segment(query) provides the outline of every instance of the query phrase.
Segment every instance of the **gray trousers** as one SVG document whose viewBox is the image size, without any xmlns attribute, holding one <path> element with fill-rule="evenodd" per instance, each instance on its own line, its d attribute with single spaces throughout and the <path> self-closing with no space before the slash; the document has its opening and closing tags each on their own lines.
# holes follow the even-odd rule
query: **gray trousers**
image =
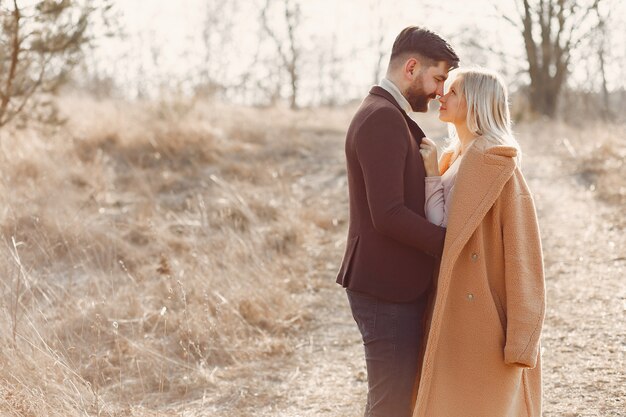
<svg viewBox="0 0 626 417">
<path fill-rule="evenodd" d="M 419 356 L 423 337 L 422 324 L 426 302 L 425 297 L 413 303 L 395 303 L 384 301 L 368 295 L 346 290 L 352 313 L 363 339 L 368 379 L 368 394 L 364 417 L 410 417 L 414 406 L 413 402 L 416 386 Z"/>
</svg>

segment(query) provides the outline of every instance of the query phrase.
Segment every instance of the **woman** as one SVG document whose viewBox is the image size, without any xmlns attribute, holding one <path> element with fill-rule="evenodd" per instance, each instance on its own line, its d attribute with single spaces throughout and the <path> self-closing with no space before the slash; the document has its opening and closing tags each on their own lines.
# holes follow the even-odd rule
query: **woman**
<svg viewBox="0 0 626 417">
<path fill-rule="evenodd" d="M 541 245 L 533 199 L 519 167 L 519 147 L 511 132 L 507 93 L 503 82 L 495 73 L 484 70 L 457 70 L 449 90 L 441 99 L 440 120 L 454 125 L 456 144 L 437 161 L 435 144 L 424 138 L 421 148 L 427 175 L 427 217 L 433 222 L 447 226 L 445 246 L 437 282 L 414 417 L 537 417 L 541 415 L 541 376 L 539 339 L 545 313 L 545 293 Z"/>
</svg>

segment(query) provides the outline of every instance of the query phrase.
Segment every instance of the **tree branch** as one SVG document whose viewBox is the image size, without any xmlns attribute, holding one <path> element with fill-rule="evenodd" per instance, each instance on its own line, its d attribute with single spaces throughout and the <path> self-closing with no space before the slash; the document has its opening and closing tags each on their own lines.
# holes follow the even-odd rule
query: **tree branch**
<svg viewBox="0 0 626 417">
<path fill-rule="evenodd" d="M 572 24 L 569 37 L 570 41 L 569 46 L 573 49 L 580 45 L 581 42 L 589 37 L 594 34 L 594 31 L 585 31 L 580 35 L 578 37 L 574 37 L 574 32 L 582 26 L 583 24 L 599 5 L 601 2 L 601 0 L 594 0 L 594 2 L 581 13 L 579 18 Z"/>
<path fill-rule="evenodd" d="M 501 10 L 499 6 L 495 2 L 491 2 L 491 5 L 497 15 L 503 19 L 508 22 L 515 28 L 521 32 L 523 28 L 520 24 L 520 22 L 514 20 L 504 12 Z M 517 7 L 517 3 L 516 1 L 516 5 Z M 519 16 L 521 17 L 521 13 Z"/>
<path fill-rule="evenodd" d="M 267 17 L 267 12 L 269 9 L 271 4 L 271 0 L 266 0 L 265 6 L 262 10 L 261 14 L 263 26 L 264 29 L 269 36 L 275 43 L 280 57 L 283 62 L 283 65 L 287 66 L 289 65 L 287 57 L 282 49 L 282 45 L 279 39 L 276 35 L 272 30 L 269 25 Z"/>
<path fill-rule="evenodd" d="M 5 89 L 0 107 L 0 126 L 6 124 L 5 116 L 11 97 L 11 90 L 16 71 L 17 65 L 19 59 L 20 47 L 19 33 L 20 23 L 20 10 L 17 4 L 17 0 L 13 0 L 14 7 L 13 14 L 13 21 L 14 25 L 12 34 L 13 36 L 11 56 L 11 62 L 6 82 Z"/>
<path fill-rule="evenodd" d="M 528 0 L 523 0 L 524 9 L 523 24 L 523 28 L 522 37 L 523 35 L 529 66 L 529 74 L 532 79 L 537 79 L 538 75 L 537 48 L 532 33 L 533 30 L 532 13 Z"/>
<path fill-rule="evenodd" d="M 29 91 L 24 93 L 22 102 L 12 111 L 8 113 L 6 118 L 4 124 L 8 123 L 24 109 L 26 105 L 43 82 L 45 74 L 45 68 L 50 63 L 48 58 L 41 66 L 40 74 L 38 78 L 32 85 Z"/>
</svg>

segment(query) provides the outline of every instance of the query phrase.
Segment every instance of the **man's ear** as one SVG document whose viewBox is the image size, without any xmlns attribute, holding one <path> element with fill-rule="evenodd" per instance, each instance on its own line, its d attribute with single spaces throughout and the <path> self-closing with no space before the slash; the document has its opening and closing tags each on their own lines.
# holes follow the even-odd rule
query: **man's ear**
<svg viewBox="0 0 626 417">
<path fill-rule="evenodd" d="M 421 69 L 421 62 L 415 58 L 414 59 L 413 57 L 408 59 L 405 63 L 405 75 L 408 79 L 413 80 L 416 78 L 419 73 Z"/>
</svg>

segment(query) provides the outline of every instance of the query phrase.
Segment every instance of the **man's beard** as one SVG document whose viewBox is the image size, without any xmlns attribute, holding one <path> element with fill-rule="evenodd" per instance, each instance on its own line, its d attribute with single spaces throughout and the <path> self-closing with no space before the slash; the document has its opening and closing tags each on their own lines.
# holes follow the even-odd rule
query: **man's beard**
<svg viewBox="0 0 626 417">
<path fill-rule="evenodd" d="M 416 82 L 407 89 L 405 93 L 405 96 L 411 107 L 414 112 L 426 112 L 428 109 L 429 99 L 436 99 L 436 94 L 427 95 L 424 91 L 421 83 L 418 79 Z"/>
</svg>

